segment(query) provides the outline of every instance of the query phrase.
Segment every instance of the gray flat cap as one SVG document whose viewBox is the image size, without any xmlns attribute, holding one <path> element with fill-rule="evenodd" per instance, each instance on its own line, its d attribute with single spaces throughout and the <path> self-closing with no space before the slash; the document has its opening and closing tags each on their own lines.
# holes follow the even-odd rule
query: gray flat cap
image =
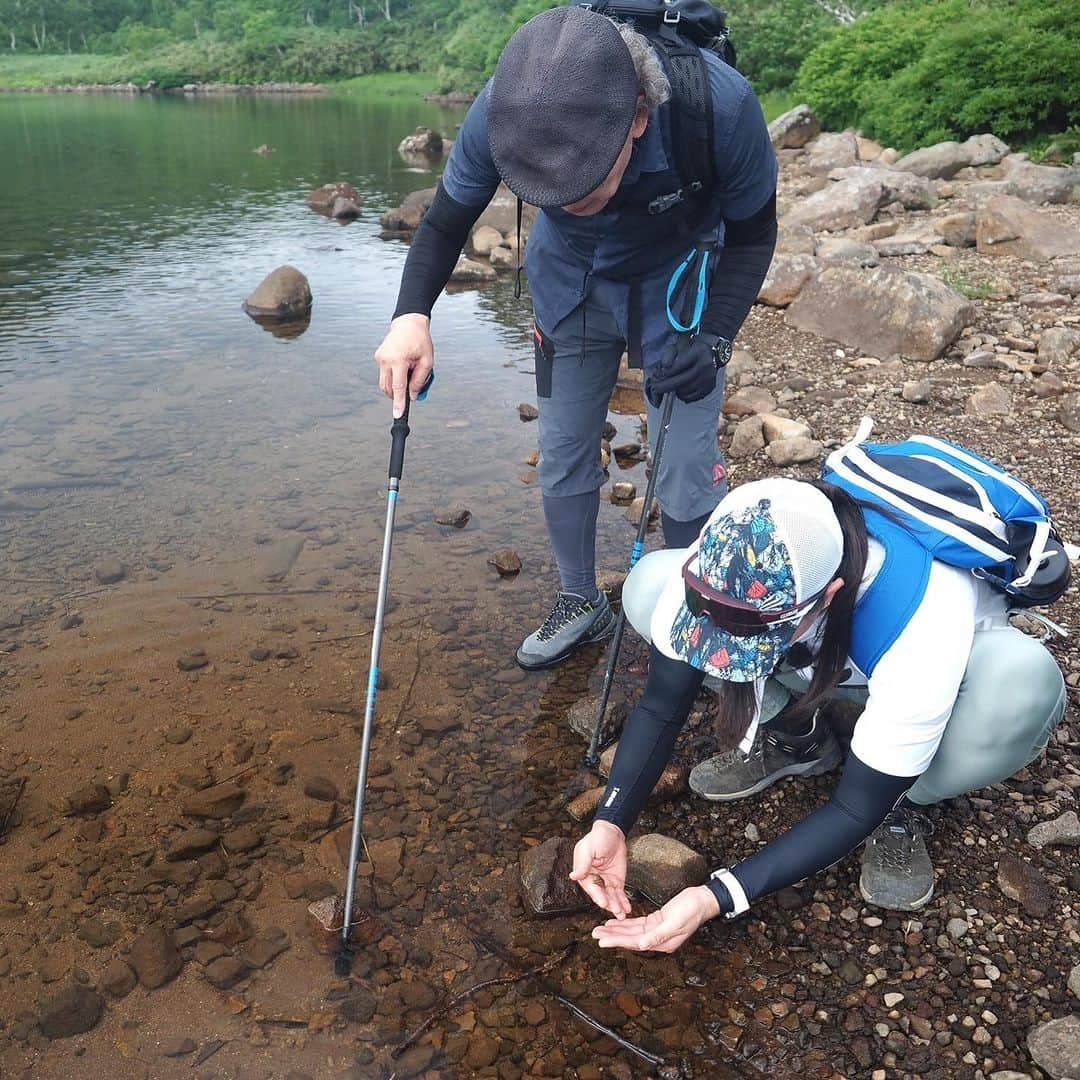
<svg viewBox="0 0 1080 1080">
<path fill-rule="evenodd" d="M 580 7 L 561 7 L 546 11 L 529 20 L 511 38 L 499 58 L 490 92 L 487 117 L 489 143 L 494 163 L 505 184 L 524 201 L 539 207 L 565 206 L 585 198 L 606 179 L 623 147 L 633 121 L 639 88 L 632 58 L 616 26 L 605 17 Z"/>
</svg>

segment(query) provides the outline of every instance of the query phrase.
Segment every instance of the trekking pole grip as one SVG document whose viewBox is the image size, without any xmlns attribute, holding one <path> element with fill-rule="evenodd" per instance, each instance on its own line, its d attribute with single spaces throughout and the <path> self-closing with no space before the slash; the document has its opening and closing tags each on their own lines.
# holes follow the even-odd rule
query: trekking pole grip
<svg viewBox="0 0 1080 1080">
<path fill-rule="evenodd" d="M 391 428 L 391 436 L 392 442 L 389 466 L 389 479 L 394 480 L 400 480 L 403 473 L 406 440 L 410 432 L 409 421 L 410 401 L 407 397 L 403 415 L 394 419 Z"/>
</svg>

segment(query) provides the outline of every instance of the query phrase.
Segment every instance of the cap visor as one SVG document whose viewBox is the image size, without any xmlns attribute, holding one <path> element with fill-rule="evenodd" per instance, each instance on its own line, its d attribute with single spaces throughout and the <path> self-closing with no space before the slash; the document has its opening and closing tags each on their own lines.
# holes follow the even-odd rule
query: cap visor
<svg viewBox="0 0 1080 1080">
<path fill-rule="evenodd" d="M 798 625 L 797 621 L 780 623 L 761 634 L 750 636 L 734 635 L 716 627 L 708 620 L 696 618 L 685 605 L 685 586 L 681 574 L 672 577 L 667 584 L 656 607 L 651 626 L 652 640 L 661 653 L 690 665 L 710 676 L 726 681 L 749 682 L 765 678 L 773 672 L 794 636 Z"/>
</svg>

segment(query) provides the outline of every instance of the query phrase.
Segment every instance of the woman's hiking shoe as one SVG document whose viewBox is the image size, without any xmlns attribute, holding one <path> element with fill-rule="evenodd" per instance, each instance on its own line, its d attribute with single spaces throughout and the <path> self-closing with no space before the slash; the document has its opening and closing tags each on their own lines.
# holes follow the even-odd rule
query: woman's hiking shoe
<svg viewBox="0 0 1080 1080">
<path fill-rule="evenodd" d="M 605 593 L 599 589 L 596 598 L 591 601 L 576 593 L 560 592 L 551 611 L 537 631 L 527 637 L 515 654 L 517 662 L 525 670 L 536 670 L 554 666 L 566 659 L 581 646 L 602 640 L 611 635 L 615 627 L 616 619 Z"/>
<path fill-rule="evenodd" d="M 807 734 L 796 736 L 781 732 L 770 732 L 767 727 L 759 727 L 751 750 L 746 755 L 736 748 L 702 762 L 691 771 L 688 782 L 691 790 L 704 798 L 717 801 L 730 801 L 744 798 L 761 791 L 786 776 L 814 776 L 830 771 L 841 763 L 842 752 L 828 724 L 815 714 L 813 725 Z"/>
<path fill-rule="evenodd" d="M 905 806 L 893 811 L 866 842 L 861 859 L 860 892 L 869 904 L 891 911 L 912 911 L 921 908 L 931 899 L 934 889 L 934 873 L 924 839 L 932 833 L 932 824 L 926 816 L 913 808 Z"/>
</svg>

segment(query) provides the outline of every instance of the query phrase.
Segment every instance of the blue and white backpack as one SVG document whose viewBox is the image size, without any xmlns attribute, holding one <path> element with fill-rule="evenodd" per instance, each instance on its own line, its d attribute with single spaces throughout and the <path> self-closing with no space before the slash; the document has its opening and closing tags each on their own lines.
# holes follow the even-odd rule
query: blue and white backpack
<svg viewBox="0 0 1080 1080">
<path fill-rule="evenodd" d="M 1050 604 L 1061 596 L 1070 584 L 1070 561 L 1080 556 L 1080 549 L 1062 543 L 1045 500 L 1035 490 L 991 462 L 953 443 L 927 436 L 912 436 L 900 443 L 867 443 L 873 421 L 864 417 L 853 440 L 827 456 L 821 478 L 844 489 L 861 502 L 882 508 L 881 517 L 906 530 L 933 559 L 968 569 L 1008 595 L 1011 608 L 1026 608 Z"/>
</svg>

